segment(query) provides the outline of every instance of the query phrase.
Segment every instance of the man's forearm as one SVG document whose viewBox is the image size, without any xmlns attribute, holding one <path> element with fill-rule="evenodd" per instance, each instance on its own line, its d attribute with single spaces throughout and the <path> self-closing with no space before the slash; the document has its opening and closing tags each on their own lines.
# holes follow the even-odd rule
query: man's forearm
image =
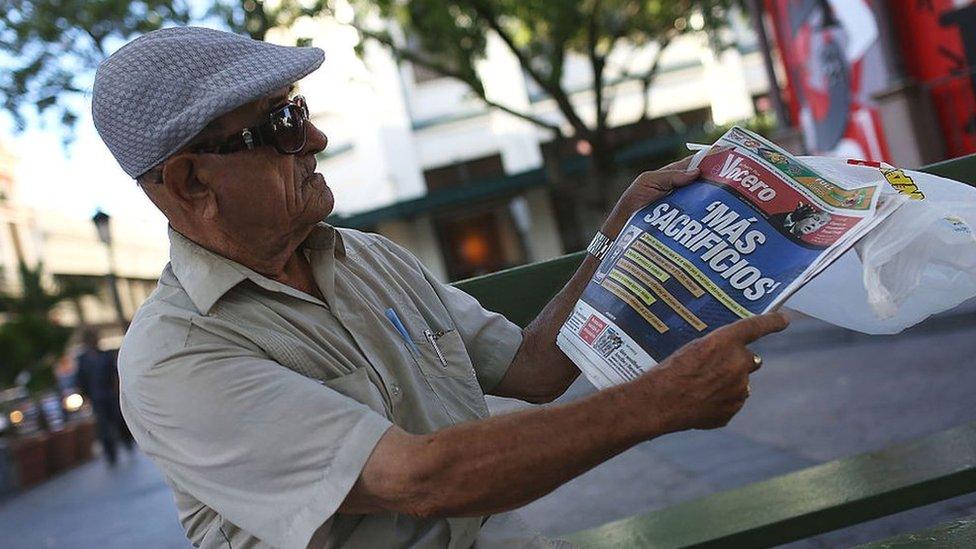
<svg viewBox="0 0 976 549">
<path fill-rule="evenodd" d="M 579 375 L 579 369 L 556 347 L 555 340 L 559 330 L 570 314 L 586 286 L 596 271 L 600 262 L 588 253 L 569 281 L 543 309 L 535 319 L 525 328 L 523 342 L 509 372 L 492 393 L 499 396 L 511 396 L 531 402 L 548 402 L 562 394 Z M 612 238 L 616 238 L 626 220 L 615 212 L 608 217 L 600 231 Z"/>
<path fill-rule="evenodd" d="M 340 510 L 348 514 L 390 511 L 426 517 L 477 516 L 511 509 L 540 497 L 565 482 L 635 444 L 669 432 L 694 428 L 714 428 L 724 426 L 741 408 L 749 394 L 748 375 L 760 367 L 747 345 L 764 335 L 785 329 L 789 320 L 780 312 L 750 317 L 720 328 L 687 344 L 652 369 L 636 379 L 562 406 L 538 408 L 449 427 L 431 434 L 411 435 L 394 426 L 381 438 Z"/>
<path fill-rule="evenodd" d="M 523 332 L 523 343 L 505 376 L 491 394 L 509 396 L 533 402 L 547 402 L 562 394 L 579 375 L 578 369 L 556 346 L 555 337 L 599 265 L 597 259 L 587 255 L 582 264 L 568 283 L 546 306 L 538 316 Z M 674 163 L 662 170 L 640 174 L 620 198 L 601 228 L 601 232 L 613 240 L 617 237 L 631 215 L 642 207 L 666 195 L 677 186 L 685 185 L 695 180 L 698 174 L 697 170 L 687 171 L 691 156 Z"/>
<path fill-rule="evenodd" d="M 666 394 L 654 384 L 624 384 L 566 405 L 529 410 L 458 425 L 427 435 L 410 435 L 394 426 L 381 440 L 353 492 L 343 505 L 342 512 L 353 513 L 393 510 L 419 516 L 476 516 L 500 512 L 515 508 L 544 495 L 569 480 L 637 443 L 679 428 L 667 414 Z"/>
</svg>

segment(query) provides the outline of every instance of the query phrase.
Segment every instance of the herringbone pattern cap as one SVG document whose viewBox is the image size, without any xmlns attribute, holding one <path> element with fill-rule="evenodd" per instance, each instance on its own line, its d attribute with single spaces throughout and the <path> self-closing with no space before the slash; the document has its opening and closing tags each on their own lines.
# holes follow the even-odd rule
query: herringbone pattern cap
<svg viewBox="0 0 976 549">
<path fill-rule="evenodd" d="M 125 172 L 135 178 L 148 171 L 193 139 L 210 121 L 231 110 L 296 81 L 318 68 L 324 60 L 324 53 L 319 48 L 279 46 L 216 30 L 196 27 L 176 27 L 151 32 L 130 42 L 101 63 L 96 72 L 93 89 L 92 112 L 97 131 Z"/>
</svg>

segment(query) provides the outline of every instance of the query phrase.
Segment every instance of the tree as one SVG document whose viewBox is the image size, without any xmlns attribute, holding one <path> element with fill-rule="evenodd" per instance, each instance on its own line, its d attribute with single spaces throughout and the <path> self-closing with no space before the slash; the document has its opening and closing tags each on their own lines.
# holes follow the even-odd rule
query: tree
<svg viewBox="0 0 976 549">
<path fill-rule="evenodd" d="M 0 387 L 9 386 L 22 371 L 31 375 L 30 385 L 34 390 L 50 386 L 53 380 L 51 368 L 56 359 L 63 353 L 72 331 L 70 327 L 57 324 L 52 320 L 52 310 L 62 302 L 95 293 L 95 287 L 81 284 L 65 284 L 51 291 L 44 287 L 41 264 L 32 269 L 21 261 L 19 268 L 22 290 L 19 294 L 0 293 L 0 312 L 6 317 L 0 327 Z"/>
<path fill-rule="evenodd" d="M 113 50 L 136 36 L 170 25 L 196 24 L 224 26 L 247 34 L 256 39 L 263 39 L 268 30 L 299 15 L 297 4 L 286 2 L 268 4 L 261 0 L 214 0 L 210 2 L 194 2 L 184 0 L 0 0 L 0 107 L 12 116 L 17 130 L 24 130 L 30 116 L 42 117 L 53 111 L 62 127 L 66 144 L 73 136 L 73 130 L 96 68 Z"/>
<path fill-rule="evenodd" d="M 741 6 L 739 0 L 349 0 L 356 11 L 350 23 L 359 33 L 362 43 L 374 42 L 389 50 L 395 57 L 464 83 L 476 97 L 490 108 L 499 109 L 549 131 L 559 151 L 564 140 L 588 142 L 590 151 L 588 177 L 572 182 L 554 172 L 557 185 L 578 196 L 580 183 L 589 187 L 582 195 L 592 197 L 590 207 L 602 212 L 610 206 L 620 188 L 607 121 L 620 80 L 638 81 L 643 92 L 643 108 L 637 122 L 650 116 L 649 90 L 660 67 L 661 57 L 675 39 L 685 33 L 703 31 L 709 35 L 714 46 L 722 48 L 721 31 L 727 27 L 731 8 Z M 496 35 L 517 60 L 527 78 L 555 103 L 565 124 L 554 124 L 530 112 L 493 101 L 487 94 L 475 66 L 483 57 L 491 34 Z M 334 15 L 337 0 L 282 0 L 272 24 L 287 26 L 299 16 Z M 587 61 L 592 74 L 588 92 L 592 99 L 587 110 L 596 114 L 589 117 L 563 79 L 569 56 L 580 56 Z M 410 40 L 404 40 L 385 26 L 372 24 L 377 20 L 394 21 Z M 631 52 L 623 63 L 613 61 L 622 50 Z M 551 172 L 560 164 L 558 157 L 547 160 Z"/>
<path fill-rule="evenodd" d="M 53 110 L 69 135 L 78 117 L 77 108 L 91 86 L 91 76 L 98 63 L 116 46 L 135 35 L 157 29 L 167 22 L 184 23 L 190 20 L 190 11 L 185 3 L 159 0 L 145 0 L 134 2 L 118 0 L 0 0 L 0 92 L 3 109 L 10 113 L 19 129 L 24 129 L 29 114 L 41 116 Z"/>
<path fill-rule="evenodd" d="M 742 2 L 733 0 L 349 0 L 355 9 L 351 24 L 361 34 L 360 52 L 364 43 L 374 42 L 388 49 L 396 57 L 464 83 L 482 103 L 538 125 L 551 133 L 559 151 L 564 140 L 588 142 L 591 151 L 589 176 L 583 180 L 598 210 L 604 210 L 614 198 L 615 168 L 607 121 L 620 78 L 638 81 L 645 94 L 641 119 L 649 114 L 649 91 L 660 66 L 660 58 L 677 36 L 694 31 L 706 31 L 721 48 L 720 31 L 726 27 L 730 10 Z M 287 26 L 304 16 L 334 16 L 337 0 L 215 0 L 197 15 L 184 2 L 99 0 L 0 0 L 0 37 L 2 45 L 0 88 L 4 94 L 3 106 L 22 126 L 28 105 L 40 113 L 55 108 L 68 128 L 75 122 L 77 103 L 63 100 L 66 95 L 78 95 L 88 88 L 84 83 L 110 46 L 168 23 L 222 20 L 226 26 L 260 39 L 271 28 Z M 491 100 L 475 68 L 484 56 L 490 35 L 496 35 L 518 61 L 527 78 L 554 101 L 565 124 L 554 124 L 531 113 Z M 562 77 L 570 56 L 580 56 L 588 61 L 592 76 L 589 88 L 593 117 L 587 117 Z M 579 194 L 577 186 L 559 175 L 559 157 L 546 160 L 563 197 Z M 377 14 L 381 21 L 393 21 L 411 40 L 398 39 L 386 24 L 374 25 Z M 613 54 L 627 48 L 634 54 L 622 63 L 615 63 Z"/>
<path fill-rule="evenodd" d="M 253 39 L 264 40 L 266 34 L 269 30 L 286 22 L 292 22 L 298 17 L 304 14 L 307 9 L 302 2 L 266 2 L 262 0 L 216 0 L 208 11 L 208 15 L 216 16 L 224 22 L 229 28 L 239 32 L 248 34 Z"/>
<path fill-rule="evenodd" d="M 420 49 L 399 44 L 387 33 L 369 30 L 361 18 L 352 21 L 364 38 L 381 43 L 399 57 L 465 83 L 485 103 L 536 124 L 559 136 L 564 135 L 561 128 L 533 116 L 493 102 L 485 96 L 484 87 L 475 69 L 475 63 L 484 57 L 488 33 L 495 33 L 518 60 L 525 74 L 554 101 L 570 128 L 569 136 L 587 140 L 592 147 L 594 164 L 599 170 L 610 168 L 606 141 L 607 117 L 613 100 L 612 85 L 606 78 L 611 67 L 627 77 L 640 80 L 646 93 L 657 72 L 662 54 L 675 37 L 693 29 L 687 22 L 691 13 L 701 14 L 703 24 L 699 29 L 713 30 L 724 27 L 731 0 L 604 0 L 542 0 L 531 2 L 516 0 L 469 0 L 446 2 L 435 0 L 414 0 L 406 2 L 379 0 L 359 3 L 376 6 L 384 17 L 395 19 L 407 34 L 419 38 Z M 569 90 L 562 85 L 566 59 L 573 54 L 584 56 L 588 60 L 592 74 L 591 88 L 596 116 L 592 121 L 585 121 Z M 610 67 L 610 54 L 620 46 L 643 47 L 652 60 L 642 72 L 633 72 L 634 58 L 626 66 Z M 641 117 L 646 117 L 649 109 L 646 102 Z M 438 52 L 435 57 L 425 52 Z"/>
</svg>

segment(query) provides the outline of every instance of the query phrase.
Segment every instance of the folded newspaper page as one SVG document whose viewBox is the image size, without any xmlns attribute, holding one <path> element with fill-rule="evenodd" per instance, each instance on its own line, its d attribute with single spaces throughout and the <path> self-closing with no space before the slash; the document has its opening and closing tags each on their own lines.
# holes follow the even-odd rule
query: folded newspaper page
<svg viewBox="0 0 976 549">
<path fill-rule="evenodd" d="M 901 204 L 893 199 L 879 204 L 881 183 L 852 185 L 826 179 L 777 146 L 746 129 L 732 128 L 704 153 L 699 162 L 700 179 L 643 208 L 630 218 L 557 336 L 557 344 L 596 387 L 603 388 L 636 378 L 686 343 L 735 320 L 774 309 Z"/>
</svg>

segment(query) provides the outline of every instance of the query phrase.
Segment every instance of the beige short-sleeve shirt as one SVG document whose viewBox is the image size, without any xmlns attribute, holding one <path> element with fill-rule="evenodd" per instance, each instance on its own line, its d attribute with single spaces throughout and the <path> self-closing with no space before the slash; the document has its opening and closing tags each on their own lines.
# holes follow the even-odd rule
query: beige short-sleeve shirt
<svg viewBox="0 0 976 549">
<path fill-rule="evenodd" d="M 488 415 L 484 395 L 502 379 L 521 342 L 521 330 L 501 316 L 484 310 L 473 297 L 435 280 L 411 254 L 383 237 L 319 224 L 303 245 L 325 302 L 281 284 L 207 250 L 171 230 L 171 260 L 161 275 L 158 287 L 136 314 L 119 354 L 122 410 L 140 446 L 160 467 L 173 490 L 182 523 L 190 540 L 199 547 L 336 547 L 469 547 L 479 541 L 484 518 L 422 519 L 397 514 L 347 515 L 336 513 L 380 437 L 393 424 L 417 435 Z M 386 315 L 392 308 L 410 336 L 404 339 Z"/>
</svg>

